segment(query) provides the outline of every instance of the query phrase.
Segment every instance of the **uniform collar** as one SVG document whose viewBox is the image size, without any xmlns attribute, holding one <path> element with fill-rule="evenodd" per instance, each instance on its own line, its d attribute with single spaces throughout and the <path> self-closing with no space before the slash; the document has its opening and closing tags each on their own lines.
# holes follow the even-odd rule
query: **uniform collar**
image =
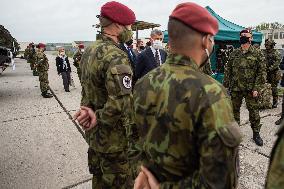
<svg viewBox="0 0 284 189">
<path fill-rule="evenodd" d="M 105 42 L 107 42 L 114 45 L 120 49 L 121 49 L 121 48 L 118 43 L 117 43 L 111 38 L 107 36 L 103 35 L 102 36 L 102 40 Z"/>
<path fill-rule="evenodd" d="M 167 63 L 171 64 L 184 65 L 188 65 L 196 70 L 199 70 L 199 67 L 193 59 L 185 56 L 184 55 L 176 54 L 170 54 L 167 59 Z"/>
<path fill-rule="evenodd" d="M 249 53 L 249 52 L 253 52 L 254 50 L 254 48 L 251 44 L 249 48 L 247 51 L 245 51 L 241 48 L 243 47 L 240 47 L 240 51 L 244 54 Z M 244 52 L 245 52 L 246 53 L 244 53 Z"/>
</svg>

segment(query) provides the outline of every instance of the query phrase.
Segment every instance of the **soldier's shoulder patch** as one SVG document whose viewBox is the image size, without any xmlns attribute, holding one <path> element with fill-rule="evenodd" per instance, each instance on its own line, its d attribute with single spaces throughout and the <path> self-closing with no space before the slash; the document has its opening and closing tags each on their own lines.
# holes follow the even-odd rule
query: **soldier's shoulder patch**
<svg viewBox="0 0 284 189">
<path fill-rule="evenodd" d="M 130 89 L 132 86 L 132 79 L 127 75 L 125 75 L 122 79 L 123 85 L 126 89 Z"/>
<path fill-rule="evenodd" d="M 115 82 L 117 86 L 116 89 L 118 90 L 116 95 L 122 95 L 131 94 L 132 88 L 132 71 L 130 67 L 130 66 L 122 64 L 118 65 L 114 65 L 113 67 L 111 67 L 110 71 L 113 76 L 113 77 L 116 82 Z"/>
</svg>

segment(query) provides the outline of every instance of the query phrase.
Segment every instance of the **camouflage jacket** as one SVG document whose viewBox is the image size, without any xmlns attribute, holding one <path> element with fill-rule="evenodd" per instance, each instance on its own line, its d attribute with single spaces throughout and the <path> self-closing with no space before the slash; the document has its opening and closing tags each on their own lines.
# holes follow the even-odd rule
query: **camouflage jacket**
<svg viewBox="0 0 284 189">
<path fill-rule="evenodd" d="M 210 62 L 208 61 L 204 66 L 200 68 L 201 71 L 206 74 L 210 76 L 213 74 L 213 71 L 212 71 Z"/>
<path fill-rule="evenodd" d="M 139 164 L 142 164 L 152 172 L 160 183 L 162 189 L 201 189 L 208 188 L 215 189 L 236 188 L 237 182 L 237 173 L 238 149 L 241 139 L 239 128 L 233 117 L 231 102 L 227 95 L 224 87 L 212 78 L 202 73 L 197 65 L 192 59 L 179 55 L 171 54 L 162 66 L 150 72 L 143 78 L 137 82 L 134 92 L 134 97 L 135 119 L 139 133 L 139 142 L 136 147 L 140 152 L 140 157 L 131 163 L 138 174 Z"/>
<path fill-rule="evenodd" d="M 29 52 L 29 48 L 26 48 L 24 52 L 24 58 L 27 59 L 28 59 Z"/>
<path fill-rule="evenodd" d="M 279 52 L 277 50 L 273 49 L 274 50 L 264 50 L 263 53 L 265 57 L 266 67 L 266 69 L 268 73 L 275 72 L 279 70 L 279 66 L 281 61 L 281 57 Z"/>
<path fill-rule="evenodd" d="M 31 48 L 30 48 L 27 54 L 27 61 L 30 63 L 35 63 L 36 59 L 36 53 L 35 49 Z"/>
<path fill-rule="evenodd" d="M 265 188 L 268 189 L 283 189 L 284 187 L 284 124 L 283 124 L 277 134 L 278 136 L 278 138 L 272 150 L 269 168 L 267 177 L 266 186 Z"/>
<path fill-rule="evenodd" d="M 35 58 L 35 62 L 37 69 L 39 72 L 48 71 L 49 69 L 49 65 L 47 56 L 42 52 L 38 51 L 39 52 L 36 52 Z"/>
<path fill-rule="evenodd" d="M 230 55 L 229 60 L 225 69 L 224 80 L 224 86 L 232 91 L 249 91 L 247 92 L 256 91 L 260 91 L 261 87 L 266 81 L 266 66 L 264 61 L 264 57 L 260 50 L 255 48 L 256 47 L 251 46 L 246 53 L 243 53 L 241 48 L 234 50 Z"/>
<path fill-rule="evenodd" d="M 74 63 L 73 65 L 77 68 L 79 68 L 79 64 L 81 60 L 83 54 L 79 49 L 74 55 L 73 57 Z"/>
<path fill-rule="evenodd" d="M 81 63 L 82 74 L 81 78 L 82 82 L 82 94 L 81 105 L 90 107 L 94 110 L 97 117 L 97 126 L 92 130 L 86 134 L 88 143 L 93 150 L 103 153 L 109 153 L 118 152 L 126 149 L 127 145 L 127 130 L 130 125 L 133 124 L 133 108 L 132 81 L 132 73 L 129 60 L 127 54 L 121 50 L 117 44 L 109 38 L 103 37 L 102 40 L 97 40 L 93 46 L 87 48 L 82 57 Z"/>
</svg>

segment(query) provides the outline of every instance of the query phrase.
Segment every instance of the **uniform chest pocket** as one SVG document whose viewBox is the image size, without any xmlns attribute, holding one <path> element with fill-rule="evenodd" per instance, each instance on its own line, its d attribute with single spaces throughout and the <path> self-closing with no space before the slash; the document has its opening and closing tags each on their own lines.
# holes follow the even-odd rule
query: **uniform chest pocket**
<svg viewBox="0 0 284 189">
<path fill-rule="evenodd" d="M 249 58 L 240 58 L 239 61 L 240 59 L 238 67 L 241 69 L 245 70 L 243 71 L 250 70 L 255 70 L 257 67 L 256 59 L 255 58 L 251 58 L 247 57 Z"/>
<path fill-rule="evenodd" d="M 246 56 L 247 63 L 250 65 L 255 66 L 257 62 L 257 58 L 256 57 L 248 56 L 247 58 Z"/>
<path fill-rule="evenodd" d="M 113 87 L 116 88 L 112 91 L 115 93 L 118 93 L 113 95 L 120 96 L 130 94 L 132 93 L 132 76 L 133 74 L 131 70 L 130 66 L 126 65 L 117 65 L 111 68 L 111 72 L 113 79 Z"/>
</svg>

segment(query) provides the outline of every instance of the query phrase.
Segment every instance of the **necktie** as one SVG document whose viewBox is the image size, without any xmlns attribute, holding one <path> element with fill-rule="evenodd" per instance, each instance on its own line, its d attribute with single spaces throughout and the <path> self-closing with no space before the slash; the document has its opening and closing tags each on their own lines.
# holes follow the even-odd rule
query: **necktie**
<svg viewBox="0 0 284 189">
<path fill-rule="evenodd" d="M 160 61 L 158 52 L 160 51 L 156 50 L 155 54 L 155 58 L 157 67 L 160 66 Z"/>
<path fill-rule="evenodd" d="M 133 61 L 133 55 L 131 50 L 128 46 L 127 50 L 128 48 L 128 53 L 130 56 L 132 63 Z"/>
</svg>

